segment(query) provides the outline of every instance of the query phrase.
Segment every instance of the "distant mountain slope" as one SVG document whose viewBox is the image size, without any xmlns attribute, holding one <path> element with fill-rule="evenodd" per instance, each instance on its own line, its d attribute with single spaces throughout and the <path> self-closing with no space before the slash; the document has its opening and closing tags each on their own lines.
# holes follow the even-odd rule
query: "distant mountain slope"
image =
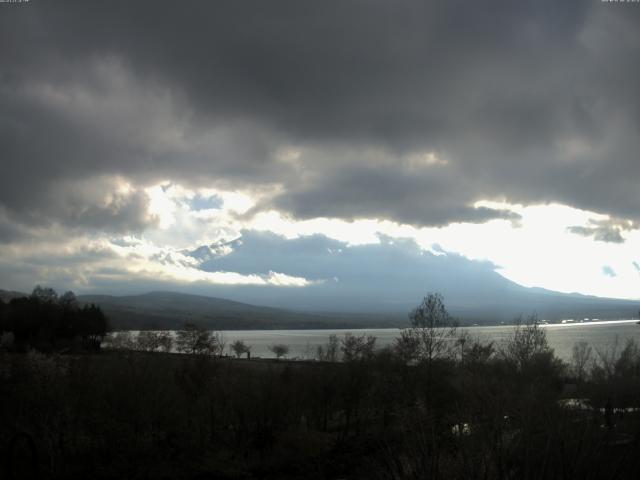
<svg viewBox="0 0 640 480">
<path fill-rule="evenodd" d="M 379 236 L 378 243 L 352 245 L 320 235 L 304 236 L 290 240 L 266 232 L 243 232 L 241 239 L 223 245 L 217 244 L 188 252 L 206 272 L 230 271 L 248 275 L 268 275 L 272 270 L 313 281 L 304 288 L 284 288 L 248 285 L 206 285 L 199 293 L 255 304 L 303 311 L 364 313 L 371 312 L 389 315 L 404 315 L 415 306 L 428 291 L 442 293 L 450 313 L 473 323 L 496 323 L 512 321 L 515 316 L 536 311 L 540 317 L 552 320 L 583 317 L 614 318 L 636 316 L 640 303 L 567 294 L 523 287 L 501 275 L 496 265 L 490 262 L 474 260 L 440 249 L 436 244 L 427 252 L 410 239 L 395 239 Z M 523 251 L 521 255 L 535 255 L 540 253 Z"/>
<path fill-rule="evenodd" d="M 574 294 L 568 294 L 536 288 L 529 288 L 519 287 L 508 295 L 491 297 L 479 300 L 474 304 L 456 302 L 452 306 L 452 311 L 468 320 L 482 323 L 509 322 L 519 315 L 527 315 L 535 312 L 539 318 L 551 321 L 558 321 L 571 318 L 576 319 L 592 318 L 606 319 L 637 318 L 640 302 L 636 301 L 604 298 Z"/>
<path fill-rule="evenodd" d="M 218 298 L 171 292 L 151 292 L 146 294 L 131 296 L 81 295 L 77 298 L 83 303 L 94 303 L 100 306 L 110 319 L 113 329 L 172 329 L 181 328 L 185 321 L 191 322 L 212 329 L 259 329 L 328 328 L 353 327 L 355 323 L 339 317 L 297 312 L 280 309 L 247 304 Z"/>
<path fill-rule="evenodd" d="M 448 311 L 466 323 L 495 324 L 512 322 L 516 317 L 536 313 L 540 319 L 555 321 L 566 319 L 598 318 L 603 319 L 637 318 L 640 307 L 640 301 L 623 300 L 557 292 L 538 288 L 526 288 L 508 280 L 496 273 L 472 271 L 460 274 L 458 278 L 437 278 L 436 274 L 429 278 L 423 279 L 404 289 L 400 289 L 392 282 L 373 291 L 364 290 L 347 292 L 341 291 L 340 284 L 313 285 L 304 289 L 259 288 L 250 286 L 233 288 L 216 286 L 212 293 L 221 297 L 274 307 L 332 315 L 338 313 L 349 318 L 354 316 L 387 317 L 392 325 L 407 325 L 407 312 L 415 307 L 428 292 L 438 292 L 443 294 Z"/>
<path fill-rule="evenodd" d="M 341 312 L 342 301 L 348 300 L 339 296 L 339 291 L 332 292 L 337 296 L 327 296 L 323 310 L 318 309 L 318 299 L 309 302 L 308 310 L 304 311 L 305 292 L 297 290 L 298 297 L 292 300 L 273 288 L 252 299 L 251 291 L 233 292 L 227 291 L 219 293 L 237 294 L 243 293 L 257 303 L 272 303 L 297 307 L 298 311 L 270 306 L 262 306 L 219 298 L 181 293 L 160 291 L 128 296 L 94 295 L 79 295 L 79 302 L 98 304 L 107 315 L 114 329 L 178 329 L 187 321 L 212 329 L 228 330 L 267 329 L 297 329 L 403 327 L 408 325 L 407 313 L 420 301 L 421 293 L 415 292 L 405 300 L 390 306 L 384 298 L 364 297 L 356 299 L 362 302 L 361 312 L 353 311 Z M 512 322 L 518 315 L 537 313 L 539 318 L 556 321 L 566 318 L 598 318 L 602 319 L 637 318 L 640 302 L 560 293 L 537 288 L 526 288 L 504 279 L 500 282 L 493 276 L 491 288 L 487 288 L 487 283 L 474 289 L 468 285 L 443 284 L 430 290 L 443 292 L 448 310 L 464 323 L 493 324 Z M 27 294 L 19 292 L 0 290 L 0 299 L 7 301 Z"/>
<path fill-rule="evenodd" d="M 10 301 L 11 299 L 16 298 L 20 298 L 26 296 L 27 296 L 27 294 L 22 292 L 14 291 L 0 290 L 0 300 L 1 300 L 6 303 Z"/>
</svg>

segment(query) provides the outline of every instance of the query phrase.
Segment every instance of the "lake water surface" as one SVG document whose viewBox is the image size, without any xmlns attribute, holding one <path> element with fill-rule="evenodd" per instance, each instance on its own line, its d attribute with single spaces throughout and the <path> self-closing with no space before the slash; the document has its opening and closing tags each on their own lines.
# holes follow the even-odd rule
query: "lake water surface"
<svg viewBox="0 0 640 480">
<path fill-rule="evenodd" d="M 359 335 L 364 334 L 377 336 L 377 347 L 389 346 L 399 334 L 400 329 L 385 329 L 279 330 L 228 331 L 220 332 L 228 345 L 235 340 L 243 340 L 251 349 L 251 357 L 273 358 L 273 353 L 269 351 L 269 346 L 276 344 L 286 344 L 290 349 L 288 358 L 313 358 L 318 346 L 326 343 L 331 333 L 342 337 L 347 331 Z M 542 325 L 546 333 L 549 344 L 555 351 L 556 355 L 565 360 L 570 360 L 573 345 L 579 341 L 586 341 L 596 350 L 613 349 L 617 341 L 619 349 L 623 347 L 626 339 L 633 338 L 640 343 L 640 325 L 636 325 L 636 320 L 618 320 L 616 321 Z M 487 341 L 493 341 L 498 345 L 508 339 L 514 330 L 513 326 L 478 326 L 464 328 L 472 337 Z"/>
</svg>

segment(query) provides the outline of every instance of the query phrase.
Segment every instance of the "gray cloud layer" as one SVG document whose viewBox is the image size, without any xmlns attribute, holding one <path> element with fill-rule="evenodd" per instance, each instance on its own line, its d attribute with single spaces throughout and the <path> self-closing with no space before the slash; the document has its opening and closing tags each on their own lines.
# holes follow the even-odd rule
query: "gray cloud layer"
<svg viewBox="0 0 640 480">
<path fill-rule="evenodd" d="M 637 86 L 640 39 L 640 7 L 591 1 L 481 2 L 353 1 L 348 0 L 317 2 L 283 1 L 38 1 L 23 4 L 0 4 L 0 203 L 14 220 L 39 223 L 46 219 L 91 229 L 137 230 L 156 220 L 145 215 L 146 201 L 139 187 L 167 178 L 193 185 L 282 186 L 281 193 L 260 207 L 277 207 L 298 216 L 383 217 L 416 224 L 433 225 L 509 216 L 504 212 L 470 207 L 478 199 L 501 198 L 524 203 L 554 201 L 640 221 L 639 152 L 640 102 Z M 98 190 L 67 201 L 69 184 L 86 185 L 111 176 L 131 180 L 135 190 L 112 204 Z M 440 163 L 417 165 L 407 160 L 431 152 L 444 160 Z M 287 144 L 299 152 L 284 162 L 279 152 Z M 13 230 L 3 226 L 0 237 L 12 237 Z"/>
<path fill-rule="evenodd" d="M 638 228 L 638 223 L 636 222 L 613 218 L 605 220 L 597 220 L 591 219 L 586 226 L 572 226 L 568 228 L 570 232 L 581 236 L 592 237 L 597 241 L 613 243 L 624 243 L 625 239 L 622 235 L 622 232 L 633 230 Z"/>
</svg>

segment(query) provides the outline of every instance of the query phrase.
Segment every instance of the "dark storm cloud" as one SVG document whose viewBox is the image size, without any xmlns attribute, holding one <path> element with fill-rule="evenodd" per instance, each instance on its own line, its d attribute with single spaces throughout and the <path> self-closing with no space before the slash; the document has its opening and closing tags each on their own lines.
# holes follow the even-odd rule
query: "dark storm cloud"
<svg viewBox="0 0 640 480">
<path fill-rule="evenodd" d="M 240 187 L 281 185 L 281 193 L 267 203 L 299 216 L 384 217 L 411 223 L 439 225 L 454 221 L 479 221 L 506 216 L 505 212 L 472 208 L 474 201 L 490 198 L 525 203 L 555 201 L 625 218 L 640 219 L 639 162 L 640 97 L 637 92 L 640 9 L 635 5 L 613 5 L 594 1 L 481 2 L 353 1 L 304 2 L 296 1 L 54 1 L 33 1 L 26 4 L 0 4 L 0 203 L 19 217 L 40 215 L 93 228 L 130 224 L 119 215 L 81 215 L 49 199 L 57 197 L 66 181 L 89 182 L 101 176 L 121 176 L 140 186 L 166 179 L 192 184 Z M 408 170 L 403 163 L 408 156 L 437 151 L 447 162 Z M 300 149 L 299 157 L 290 162 L 278 157 L 283 145 Z M 130 204 L 142 212 L 125 216 L 145 220 L 143 198 Z"/>
<path fill-rule="evenodd" d="M 396 167 L 370 167 L 362 166 L 357 168 L 353 167 L 331 172 L 308 185 L 293 186 L 290 190 L 275 199 L 274 206 L 304 218 L 310 218 L 326 216 L 346 218 L 363 217 L 378 217 L 391 218 L 401 222 L 425 225 L 445 225 L 451 222 L 474 222 L 479 223 L 495 218 L 503 218 L 516 220 L 520 217 L 512 212 L 481 207 L 475 208 L 469 206 L 477 192 L 472 184 L 465 188 L 465 179 L 454 180 L 447 175 L 402 170 Z M 454 183 L 458 183 L 455 194 L 449 190 Z"/>
<path fill-rule="evenodd" d="M 24 233 L 20 227 L 20 226 L 13 222 L 5 215 L 0 211 L 0 245 L 6 243 L 10 243 L 15 241 L 23 237 Z"/>
<path fill-rule="evenodd" d="M 139 192 L 118 196 L 109 199 L 100 205 L 80 203 L 79 208 L 73 207 L 67 209 L 69 215 L 64 219 L 67 224 L 99 229 L 105 225 L 112 226 L 112 230 L 118 232 L 135 232 L 157 223 L 157 218 L 146 213 L 148 208 L 148 199 L 146 195 Z"/>
</svg>

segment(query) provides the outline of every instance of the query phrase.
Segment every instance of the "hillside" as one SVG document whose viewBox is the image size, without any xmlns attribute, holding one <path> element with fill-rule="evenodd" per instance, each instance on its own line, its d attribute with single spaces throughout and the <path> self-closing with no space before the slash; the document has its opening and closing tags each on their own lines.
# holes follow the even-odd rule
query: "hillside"
<svg viewBox="0 0 640 480">
<path fill-rule="evenodd" d="M 0 290 L 0 300 L 6 303 L 7 303 L 14 298 L 19 298 L 27 295 L 26 293 L 15 291 Z"/>
<path fill-rule="evenodd" d="M 283 302 L 284 298 L 260 298 L 266 303 L 274 300 L 297 309 L 281 308 L 274 306 L 262 306 L 221 298 L 173 292 L 157 291 L 136 295 L 119 296 L 105 295 L 79 295 L 80 303 L 94 303 L 100 306 L 108 317 L 114 329 L 178 329 L 187 321 L 212 329 L 227 330 L 360 328 L 404 327 L 408 325 L 407 313 L 419 302 L 421 296 L 415 295 L 415 300 L 397 304 L 393 307 L 382 308 L 373 300 L 369 303 L 370 311 L 364 306 L 360 312 L 338 310 L 342 305 L 338 299 L 327 300 L 324 310 L 306 311 L 300 298 L 291 303 Z M 539 318 L 554 322 L 566 318 L 598 318 L 603 319 L 636 318 L 639 302 L 560 293 L 534 288 L 525 288 L 504 280 L 505 284 L 498 288 L 487 289 L 484 296 L 467 292 L 461 287 L 454 289 L 449 286 L 440 290 L 444 293 L 446 305 L 452 315 L 460 319 L 462 324 L 489 324 L 509 323 L 519 316 L 536 312 Z M 26 295 L 20 292 L 0 290 L 0 299 L 6 302 L 13 298 Z"/>
<path fill-rule="evenodd" d="M 78 297 L 81 302 L 98 304 L 108 316 L 114 329 L 174 329 L 181 328 L 185 321 L 191 322 L 208 328 L 221 330 L 248 329 L 303 329 L 326 328 L 353 328 L 361 325 L 342 317 L 298 312 L 275 308 L 257 306 L 218 298 L 170 292 L 151 292 L 146 294 L 130 296 L 82 295 Z"/>
</svg>

